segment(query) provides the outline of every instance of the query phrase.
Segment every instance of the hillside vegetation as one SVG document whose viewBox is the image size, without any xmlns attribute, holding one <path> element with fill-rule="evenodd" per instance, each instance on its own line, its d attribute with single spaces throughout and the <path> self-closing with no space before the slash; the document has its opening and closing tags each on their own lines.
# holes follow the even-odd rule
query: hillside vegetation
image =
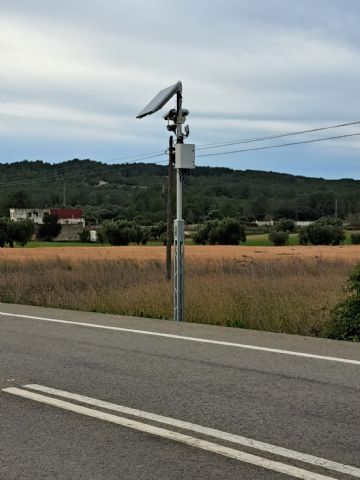
<svg viewBox="0 0 360 480">
<path fill-rule="evenodd" d="M 63 184 L 66 183 L 66 196 L 68 206 L 80 206 L 84 208 L 87 221 L 101 222 L 107 219 L 133 219 L 145 225 L 164 220 L 166 207 L 167 167 L 153 164 L 131 164 L 109 165 L 89 160 L 74 160 L 56 164 L 26 161 L 10 164 L 0 164 L 0 216 L 8 215 L 8 207 L 39 207 L 61 206 L 63 201 Z M 225 168 L 197 167 L 192 173 L 189 183 L 185 188 L 184 203 L 184 215 L 187 223 L 197 223 L 202 221 L 211 210 L 218 210 L 224 215 L 235 218 L 291 218 L 298 220 L 313 220 L 322 216 L 334 214 L 336 199 L 339 217 L 360 212 L 360 181 L 350 179 L 336 180 L 317 179 L 278 173 L 248 170 L 242 171 Z"/>
</svg>

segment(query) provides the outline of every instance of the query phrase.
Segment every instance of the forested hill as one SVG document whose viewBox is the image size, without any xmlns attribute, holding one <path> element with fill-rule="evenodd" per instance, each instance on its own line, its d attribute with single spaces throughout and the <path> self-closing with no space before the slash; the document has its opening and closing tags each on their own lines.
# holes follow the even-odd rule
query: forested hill
<svg viewBox="0 0 360 480">
<path fill-rule="evenodd" d="M 61 206 L 63 202 L 64 188 L 65 183 L 66 200 L 67 206 L 80 206 L 84 208 L 88 221 L 100 221 L 112 218 L 117 219 L 124 218 L 135 219 L 144 225 L 165 219 L 166 199 L 167 167 L 154 164 L 131 164 L 111 165 L 89 160 L 75 160 L 54 164 L 26 161 L 9 164 L 0 164 L 0 216 L 8 215 L 8 207 L 32 207 Z M 358 213 L 360 209 L 360 181 L 350 179 L 336 180 L 327 180 L 270 172 L 248 170 L 244 171 L 225 168 L 197 167 L 192 173 L 185 187 L 184 198 L 184 215 L 187 223 L 199 222 L 212 210 L 219 210 L 227 216 L 262 219 L 266 217 L 277 218 L 284 217 L 302 220 L 311 220 L 321 216 L 334 214 L 336 202 L 339 215 L 343 217 L 350 213 Z"/>
</svg>

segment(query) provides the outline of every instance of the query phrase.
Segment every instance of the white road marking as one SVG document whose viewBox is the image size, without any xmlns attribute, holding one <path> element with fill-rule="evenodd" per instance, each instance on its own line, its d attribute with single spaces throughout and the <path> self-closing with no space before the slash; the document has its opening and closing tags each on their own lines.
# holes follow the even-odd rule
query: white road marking
<svg viewBox="0 0 360 480">
<path fill-rule="evenodd" d="M 24 388 L 30 389 L 84 403 L 94 406 L 114 411 L 173 426 L 227 441 L 288 458 L 328 469 L 345 474 L 360 478 L 360 468 L 353 467 L 325 459 L 284 448 L 233 434 L 191 423 L 152 413 L 132 408 L 103 401 L 89 397 L 35 384 L 26 384 Z"/>
<path fill-rule="evenodd" d="M 150 335 L 156 337 L 170 338 L 176 340 L 185 340 L 189 342 L 207 343 L 211 345 L 220 345 L 226 347 L 232 347 L 243 348 L 249 350 L 258 350 L 263 352 L 278 353 L 285 355 L 291 355 L 297 357 L 313 358 L 317 360 L 325 360 L 329 362 L 349 363 L 353 365 L 360 365 L 360 360 L 352 360 L 348 358 L 332 357 L 321 355 L 316 355 L 312 353 L 296 352 L 289 350 L 282 350 L 278 348 L 261 347 L 257 345 L 248 345 L 240 343 L 226 342 L 219 340 L 211 340 L 206 338 L 188 337 L 181 335 L 176 335 L 169 333 L 152 332 L 147 330 L 138 330 L 130 328 L 114 327 L 107 325 L 99 325 L 95 323 L 75 322 L 68 320 L 62 320 L 55 318 L 37 317 L 33 315 L 22 315 L 15 313 L 0 312 L 1 316 L 8 317 L 25 318 L 31 320 L 40 320 L 44 322 L 61 323 L 67 325 L 76 325 L 80 327 L 99 328 L 103 330 L 110 330 L 118 332 L 135 333 L 142 335 Z"/>
<path fill-rule="evenodd" d="M 173 431 L 157 427 L 126 418 L 81 406 L 72 403 L 13 387 L 2 390 L 5 392 L 42 403 L 87 416 L 120 425 L 149 434 L 185 444 L 197 448 L 241 461 L 250 464 L 270 470 L 274 471 L 303 480 L 336 480 L 332 477 L 326 476 L 271 460 L 227 447 Z"/>
<path fill-rule="evenodd" d="M 55 323 L 79 326 L 107 330 L 153 336 L 200 343 L 224 346 L 234 347 L 251 350 L 262 351 L 272 353 L 282 354 L 299 357 L 310 358 L 318 360 L 322 360 L 356 365 L 360 365 L 360 360 L 349 359 L 337 357 L 325 356 L 301 352 L 252 345 L 229 342 L 186 336 L 141 330 L 110 326 L 88 323 L 42 317 L 19 314 L 0 312 L 0 315 L 5 316 L 43 321 Z"/>
</svg>

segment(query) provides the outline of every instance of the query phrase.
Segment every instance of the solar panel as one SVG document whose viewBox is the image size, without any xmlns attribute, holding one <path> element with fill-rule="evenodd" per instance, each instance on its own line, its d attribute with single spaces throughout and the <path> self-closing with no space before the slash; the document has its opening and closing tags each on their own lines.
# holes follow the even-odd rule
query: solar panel
<svg viewBox="0 0 360 480">
<path fill-rule="evenodd" d="M 137 116 L 136 118 L 140 119 L 157 111 L 161 109 L 174 95 L 182 90 L 182 84 L 180 80 L 177 83 L 160 91 L 143 109 Z"/>
</svg>

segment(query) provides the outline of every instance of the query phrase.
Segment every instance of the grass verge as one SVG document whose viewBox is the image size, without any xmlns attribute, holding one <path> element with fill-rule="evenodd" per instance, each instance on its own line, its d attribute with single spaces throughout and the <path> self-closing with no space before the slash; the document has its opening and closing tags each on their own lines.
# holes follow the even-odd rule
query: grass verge
<svg viewBox="0 0 360 480">
<path fill-rule="evenodd" d="M 215 259 L 211 261 L 199 259 L 188 260 L 186 267 L 186 320 L 192 322 L 248 328 L 295 334 L 321 336 L 326 327 L 330 311 L 343 296 L 342 287 L 351 264 L 344 260 L 283 258 L 274 260 L 262 260 L 257 262 L 240 259 Z M 116 260 L 76 261 L 56 259 L 52 260 L 0 262 L 0 302 L 15 303 L 77 310 L 160 318 L 172 318 L 172 283 L 165 282 L 163 263 L 159 261 Z"/>
</svg>

